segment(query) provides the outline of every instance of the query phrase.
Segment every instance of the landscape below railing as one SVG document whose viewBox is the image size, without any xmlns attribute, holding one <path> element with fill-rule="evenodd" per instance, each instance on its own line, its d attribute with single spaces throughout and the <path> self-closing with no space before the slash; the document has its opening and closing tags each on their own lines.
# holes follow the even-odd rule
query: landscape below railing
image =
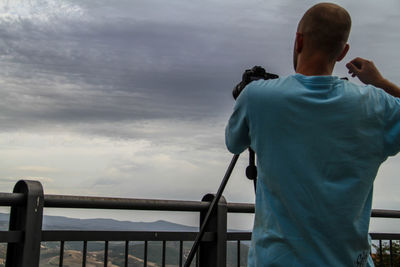
<svg viewBox="0 0 400 267">
<path fill-rule="evenodd" d="M 155 266 L 182 266 L 197 235 L 196 231 L 187 232 L 181 231 L 174 232 L 168 231 L 124 231 L 42 230 L 43 208 L 63 208 L 167 211 L 200 212 L 200 226 L 209 206 L 210 201 L 186 201 L 143 199 L 113 198 L 57 195 L 44 195 L 42 185 L 36 181 L 21 180 L 15 185 L 13 193 L 0 193 L 0 206 L 7 206 L 11 207 L 9 223 L 9 231 L 0 231 L 0 243 L 7 243 L 5 266 L 0 254 L 0 266 L 15 267 L 27 266 L 31 267 L 46 266 L 45 261 L 62 266 L 71 264 L 68 257 L 73 258 L 79 249 L 79 265 L 84 267 L 88 264 L 99 266 L 98 259 L 102 258 L 103 266 Z M 254 204 L 228 203 L 222 197 L 216 210 L 213 214 L 201 243 L 193 266 L 219 267 L 226 266 L 247 266 L 246 257 L 248 246 L 246 242 L 251 239 L 251 232 L 227 232 L 227 213 L 254 213 Z M 373 255 L 376 266 L 400 266 L 400 234 L 390 233 L 371 233 L 371 238 L 379 243 L 374 246 Z M 388 210 L 373 210 L 371 216 L 381 218 L 400 218 L 400 211 Z M 159 250 L 161 255 L 150 262 L 150 250 Z M 79 245 L 69 245 L 74 241 L 79 241 Z M 43 248 L 47 249 L 48 254 L 43 254 Z M 211 195 L 207 195 L 202 199 L 210 199 Z M 136 254 L 132 254 L 132 249 L 136 250 Z"/>
</svg>

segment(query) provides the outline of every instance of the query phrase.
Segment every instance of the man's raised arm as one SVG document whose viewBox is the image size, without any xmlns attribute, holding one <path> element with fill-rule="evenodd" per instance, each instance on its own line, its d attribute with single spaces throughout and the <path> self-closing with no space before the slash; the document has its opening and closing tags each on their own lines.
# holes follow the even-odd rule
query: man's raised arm
<svg viewBox="0 0 400 267">
<path fill-rule="evenodd" d="M 382 89 L 389 94 L 395 97 L 400 97 L 400 88 L 396 85 L 383 77 L 378 70 L 372 61 L 357 57 L 345 65 L 349 69 L 349 73 L 354 77 L 358 77 L 360 81 L 366 84 L 370 84 L 374 86 Z"/>
</svg>

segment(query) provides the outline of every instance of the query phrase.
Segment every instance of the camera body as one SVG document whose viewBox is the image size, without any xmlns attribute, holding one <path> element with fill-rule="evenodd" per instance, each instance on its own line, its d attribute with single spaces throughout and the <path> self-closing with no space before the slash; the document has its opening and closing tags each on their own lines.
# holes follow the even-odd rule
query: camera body
<svg viewBox="0 0 400 267">
<path fill-rule="evenodd" d="M 247 69 L 243 74 L 242 77 L 242 81 L 235 86 L 232 93 L 234 100 L 235 98 L 235 101 L 242 91 L 247 85 L 253 81 L 261 79 L 267 80 L 270 79 L 275 79 L 280 77 L 278 75 L 269 73 L 265 71 L 265 69 L 260 66 L 255 66 L 251 69 Z"/>
</svg>

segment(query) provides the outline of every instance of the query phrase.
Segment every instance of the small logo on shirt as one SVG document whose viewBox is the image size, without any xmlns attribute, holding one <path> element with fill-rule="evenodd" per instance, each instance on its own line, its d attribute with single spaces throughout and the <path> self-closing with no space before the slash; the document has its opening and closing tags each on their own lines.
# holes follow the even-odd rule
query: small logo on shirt
<svg viewBox="0 0 400 267">
<path fill-rule="evenodd" d="M 365 251 L 361 253 L 360 253 L 357 258 L 356 265 L 358 267 L 362 267 L 366 266 L 367 261 L 368 259 L 369 251 Z"/>
</svg>

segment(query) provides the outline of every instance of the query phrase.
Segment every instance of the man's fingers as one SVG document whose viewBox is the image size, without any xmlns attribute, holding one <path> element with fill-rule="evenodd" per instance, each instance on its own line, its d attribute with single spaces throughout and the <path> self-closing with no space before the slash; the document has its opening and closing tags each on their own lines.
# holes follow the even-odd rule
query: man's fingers
<svg viewBox="0 0 400 267">
<path fill-rule="evenodd" d="M 362 63 L 367 61 L 366 59 L 358 57 L 355 58 L 351 61 L 349 62 L 359 67 L 363 64 Z"/>
<path fill-rule="evenodd" d="M 353 61 L 352 61 L 348 63 L 347 62 L 346 66 L 349 70 L 349 73 L 353 73 L 351 74 L 356 75 L 359 73 L 360 69 L 354 64 L 353 65 Z"/>
<path fill-rule="evenodd" d="M 352 77 L 358 77 L 360 81 L 364 83 L 365 84 L 371 84 L 376 86 L 380 84 L 383 79 L 383 78 L 376 67 L 375 66 L 373 62 L 362 58 L 357 57 L 352 60 L 348 63 L 346 65 Z"/>
<path fill-rule="evenodd" d="M 357 57 L 355 58 L 348 63 L 349 64 L 350 64 L 358 70 L 358 72 L 360 72 L 364 65 L 368 63 L 369 63 L 369 61 L 363 58 Z"/>
</svg>

